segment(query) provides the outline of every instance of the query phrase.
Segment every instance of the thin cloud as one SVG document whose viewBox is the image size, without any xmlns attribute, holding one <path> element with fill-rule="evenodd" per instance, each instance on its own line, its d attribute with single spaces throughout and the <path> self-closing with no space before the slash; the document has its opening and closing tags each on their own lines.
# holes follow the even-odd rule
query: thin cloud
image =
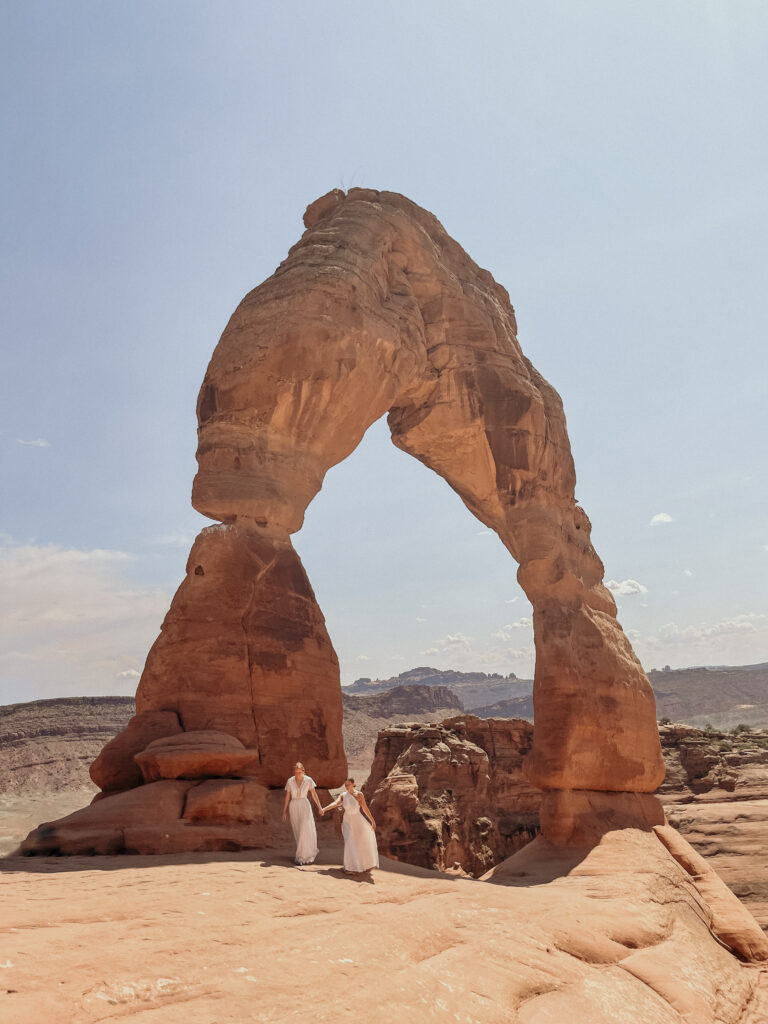
<svg viewBox="0 0 768 1024">
<path fill-rule="evenodd" d="M 605 585 L 614 595 L 625 596 L 648 593 L 647 588 L 642 583 L 630 578 L 622 581 L 618 581 L 611 579 L 607 580 Z"/>
<path fill-rule="evenodd" d="M 16 438 L 16 443 L 24 446 L 40 448 L 44 448 L 51 447 L 51 443 L 45 438 L 25 439 Z"/>
<path fill-rule="evenodd" d="M 427 621 L 425 618 L 417 616 L 415 620 L 415 621 L 419 623 L 423 623 Z"/>
<path fill-rule="evenodd" d="M 7 692 L 18 700 L 67 694 L 133 692 L 136 677 L 123 675 L 126 665 L 142 664 L 171 602 L 169 592 L 137 583 L 132 577 L 134 557 L 120 550 L 64 548 L 56 545 L 11 544 L 0 545 L 0 571 L 5 585 L 0 603 L 0 674 L 7 683 Z"/>
<path fill-rule="evenodd" d="M 500 630 L 491 633 L 492 638 L 510 642 L 512 639 L 519 640 L 520 638 L 516 631 L 523 630 L 530 630 L 533 624 L 531 618 L 522 616 L 519 620 L 502 626 Z"/>
<path fill-rule="evenodd" d="M 671 523 L 675 520 L 666 512 L 661 512 L 654 515 L 650 520 L 648 525 L 653 526 Z"/>
<path fill-rule="evenodd" d="M 128 670 L 124 670 L 116 673 L 115 678 L 119 680 L 123 680 L 136 679 L 140 678 L 141 673 L 139 671 L 132 669 Z"/>
<path fill-rule="evenodd" d="M 686 568 L 687 569 L 683 569 L 683 574 L 687 577 L 691 577 L 695 574 L 692 571 Z"/>
</svg>

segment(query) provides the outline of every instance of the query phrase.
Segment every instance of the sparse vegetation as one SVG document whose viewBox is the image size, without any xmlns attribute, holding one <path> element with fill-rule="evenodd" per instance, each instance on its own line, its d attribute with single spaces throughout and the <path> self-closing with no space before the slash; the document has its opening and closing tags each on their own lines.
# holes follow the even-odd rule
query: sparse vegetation
<svg viewBox="0 0 768 1024">
<path fill-rule="evenodd" d="M 752 733 L 752 728 L 749 724 L 741 723 L 735 726 L 731 731 L 732 735 L 747 734 Z"/>
</svg>

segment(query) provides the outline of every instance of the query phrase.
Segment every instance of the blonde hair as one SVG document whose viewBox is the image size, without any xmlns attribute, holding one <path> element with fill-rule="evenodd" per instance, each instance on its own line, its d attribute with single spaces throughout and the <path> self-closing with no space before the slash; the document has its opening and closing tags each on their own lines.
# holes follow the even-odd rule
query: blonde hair
<svg viewBox="0 0 768 1024">
<path fill-rule="evenodd" d="M 298 761 L 297 761 L 294 766 L 294 772 L 296 769 L 300 769 L 304 772 L 306 771 L 302 762 Z"/>
</svg>

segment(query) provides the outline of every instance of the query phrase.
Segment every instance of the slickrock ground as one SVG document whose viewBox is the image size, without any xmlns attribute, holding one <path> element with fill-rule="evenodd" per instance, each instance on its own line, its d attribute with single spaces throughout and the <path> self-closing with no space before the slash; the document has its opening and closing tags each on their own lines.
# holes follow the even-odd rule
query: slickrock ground
<svg viewBox="0 0 768 1024">
<path fill-rule="evenodd" d="M 768 932 L 768 734 L 728 734 L 715 731 L 706 732 L 679 725 L 668 725 L 659 728 L 668 776 L 659 791 L 669 820 L 704 857 L 749 908 L 764 929 Z"/>
<path fill-rule="evenodd" d="M 481 720 L 466 714 L 435 725 L 388 728 L 381 733 L 365 794 L 379 823 L 380 848 L 391 856 L 427 867 L 435 866 L 479 874 L 526 844 L 537 833 L 541 794 L 530 786 L 522 771 L 522 759 L 530 748 L 533 726 L 521 720 Z M 678 724 L 659 727 L 668 777 L 658 792 L 669 820 L 702 855 L 749 908 L 765 931 L 768 927 L 768 734 L 706 732 Z"/>
<path fill-rule="evenodd" d="M 298 870 L 290 862 L 288 849 L 269 854 L 236 854 L 4 861 L 0 875 L 0 1017 L 5 1024 L 84 1024 L 128 1018 L 142 1024 L 281 1024 L 288 1021 L 347 1022 L 507 1024 L 763 1024 L 768 1017 L 768 992 L 763 971 L 742 965 L 710 935 L 708 911 L 681 870 L 654 835 L 628 831 L 609 834 L 595 850 L 564 853 L 541 845 L 534 863 L 509 861 L 493 883 L 459 878 L 384 861 L 382 870 L 354 880 L 339 870 L 341 846 L 325 846 L 316 865 Z"/>
</svg>

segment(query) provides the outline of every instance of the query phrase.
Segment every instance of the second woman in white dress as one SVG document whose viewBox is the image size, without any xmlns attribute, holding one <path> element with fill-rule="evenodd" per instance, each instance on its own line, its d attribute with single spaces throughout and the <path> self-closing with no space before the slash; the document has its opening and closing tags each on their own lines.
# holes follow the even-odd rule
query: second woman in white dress
<svg viewBox="0 0 768 1024">
<path fill-rule="evenodd" d="M 368 807 L 363 794 L 356 790 L 353 778 L 345 781 L 345 791 L 333 802 L 322 809 L 321 813 L 342 806 L 344 814 L 342 828 L 344 843 L 344 870 L 351 873 L 361 873 L 380 866 L 375 833 L 375 822 Z"/>
</svg>

